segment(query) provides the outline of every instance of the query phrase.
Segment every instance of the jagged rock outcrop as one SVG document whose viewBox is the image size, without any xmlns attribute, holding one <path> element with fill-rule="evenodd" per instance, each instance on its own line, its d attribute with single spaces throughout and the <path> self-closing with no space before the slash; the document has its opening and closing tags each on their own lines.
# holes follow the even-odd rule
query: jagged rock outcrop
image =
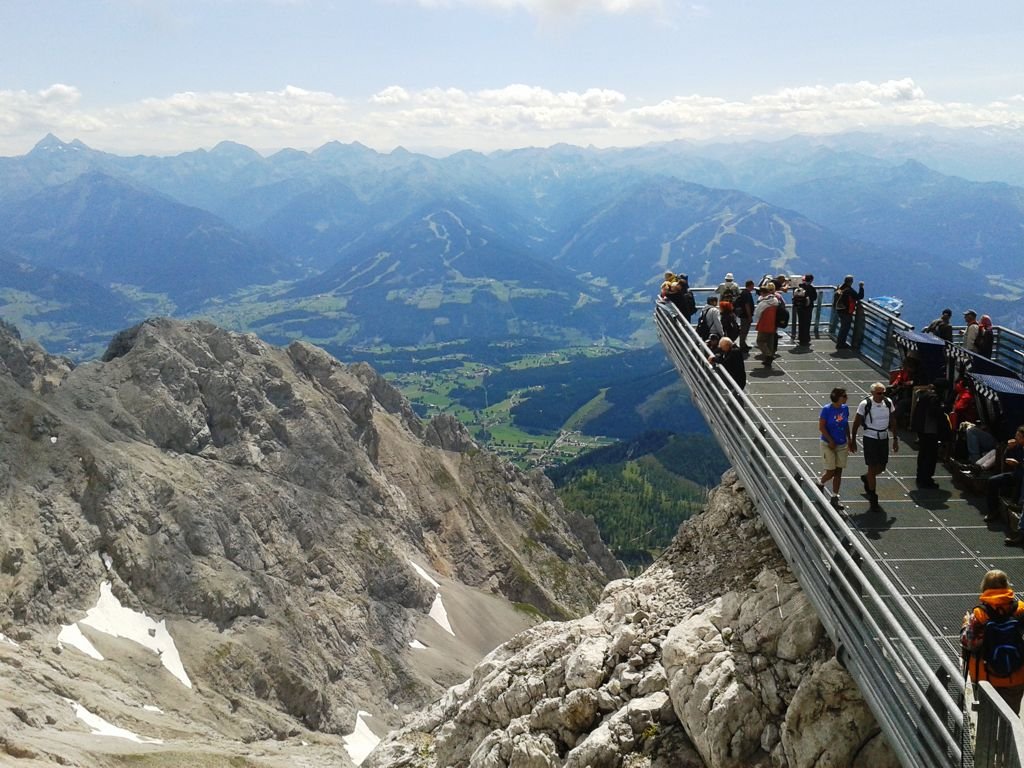
<svg viewBox="0 0 1024 768">
<path fill-rule="evenodd" d="M 8 376 L 21 386 L 37 394 L 52 391 L 74 367 L 73 363 L 65 358 L 48 355 L 38 343 L 31 341 L 23 341 L 16 327 L 0 320 L 0 376 Z"/>
<path fill-rule="evenodd" d="M 581 540 L 544 476 L 527 475 L 475 446 L 458 423 L 447 417 L 423 424 L 401 396 L 367 365 L 343 366 L 322 350 L 298 341 L 283 349 L 204 323 L 153 319 L 116 335 L 102 360 L 73 367 L 0 327 L 0 729 L 24 749 L 45 755 L 61 734 L 84 731 L 64 698 L 152 734 L 230 755 L 242 744 L 303 738 L 315 764 L 348 764 L 338 738 L 352 730 L 358 710 L 367 710 L 377 733 L 465 677 L 484 652 L 536 620 L 512 605 L 527 602 L 547 617 L 568 618 L 591 608 L 607 580 L 625 573 L 588 529 Z M 127 607 L 166 620 L 194 686 L 189 692 L 162 669 L 158 658 L 82 626 L 99 651 L 130 657 L 133 663 L 100 663 L 56 641 L 58 628 L 78 621 L 96 603 L 102 582 Z M 103 764 L 93 747 L 77 745 L 63 756 L 81 765 Z M 148 699 L 163 714 L 138 709 Z M 438 615 L 439 593 L 448 615 Z"/>
<path fill-rule="evenodd" d="M 639 578 L 611 582 L 594 612 L 581 619 L 532 627 L 491 652 L 467 680 L 382 743 L 363 765 L 374 768 L 734 768 L 752 766 L 802 768 L 837 766 L 884 768 L 898 765 L 851 678 L 837 663 L 830 641 L 731 470 L 711 495 L 705 512 L 683 525 L 669 550 Z"/>
</svg>

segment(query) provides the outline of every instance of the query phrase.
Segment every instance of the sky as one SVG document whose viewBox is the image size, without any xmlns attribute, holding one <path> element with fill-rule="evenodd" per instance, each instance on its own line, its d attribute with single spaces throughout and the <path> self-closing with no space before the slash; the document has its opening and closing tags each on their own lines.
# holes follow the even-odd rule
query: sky
<svg viewBox="0 0 1024 768">
<path fill-rule="evenodd" d="M 777 138 L 797 133 L 822 133 L 927 123 L 950 127 L 1024 127 L 1024 3 L 1006 1 L 976 6 L 947 0 L 841 3 L 782 0 L 272 0 L 3 0 L 0 4 L 0 155 L 22 155 L 47 133 L 116 153 L 173 154 L 231 140 L 266 152 L 285 147 L 312 149 L 328 141 L 360 142 L 384 152 L 399 146 L 415 151 L 480 150 L 556 144 L 627 146 L 678 139 Z"/>
</svg>

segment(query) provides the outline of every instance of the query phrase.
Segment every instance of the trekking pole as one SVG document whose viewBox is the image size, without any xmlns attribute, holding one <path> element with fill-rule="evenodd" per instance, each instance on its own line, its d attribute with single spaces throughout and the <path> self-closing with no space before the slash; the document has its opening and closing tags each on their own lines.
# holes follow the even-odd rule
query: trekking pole
<svg viewBox="0 0 1024 768">
<path fill-rule="evenodd" d="M 968 734 L 970 727 L 971 720 L 966 706 L 966 693 L 969 675 L 970 658 L 972 654 L 969 652 L 963 655 L 963 685 L 960 698 L 960 708 L 963 715 L 963 724 L 960 741 L 961 743 L 960 768 L 964 768 L 966 745 L 970 743 Z"/>
</svg>

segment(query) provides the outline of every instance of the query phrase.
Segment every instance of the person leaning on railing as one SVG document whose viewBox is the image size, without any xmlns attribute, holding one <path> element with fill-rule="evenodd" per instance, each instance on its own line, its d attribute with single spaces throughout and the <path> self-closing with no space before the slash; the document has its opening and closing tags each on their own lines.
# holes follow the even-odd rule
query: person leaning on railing
<svg viewBox="0 0 1024 768">
<path fill-rule="evenodd" d="M 961 641 L 965 672 L 975 684 L 986 679 L 1014 711 L 1019 714 L 1021 703 L 1024 698 L 1024 643 L 1021 639 L 1024 616 L 1024 603 L 1018 600 L 1006 574 L 1000 570 L 989 570 L 982 580 L 978 605 L 964 615 L 961 633 Z"/>
</svg>

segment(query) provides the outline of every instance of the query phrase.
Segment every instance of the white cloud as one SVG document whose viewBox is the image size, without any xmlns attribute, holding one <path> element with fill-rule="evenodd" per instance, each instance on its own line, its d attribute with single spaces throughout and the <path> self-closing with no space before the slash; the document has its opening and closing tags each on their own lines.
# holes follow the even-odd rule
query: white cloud
<svg viewBox="0 0 1024 768">
<path fill-rule="evenodd" d="M 930 123 L 948 127 L 1024 125 L 1024 99 L 1019 94 L 985 104 L 935 101 L 912 78 L 788 87 L 738 100 L 703 94 L 680 95 L 645 104 L 618 91 L 599 87 L 558 91 L 520 82 L 477 91 L 437 87 L 415 90 L 395 83 L 360 101 L 292 86 L 276 91 L 238 92 L 185 92 L 118 105 L 91 108 L 76 87 L 60 83 L 41 91 L 0 91 L 0 155 L 25 152 L 48 131 L 65 139 L 80 138 L 91 146 L 120 153 L 184 151 L 230 139 L 258 148 L 312 148 L 331 140 L 360 141 L 386 151 L 400 144 L 413 148 L 426 146 L 490 150 L 531 145 L 544 146 L 559 142 L 617 147 L 679 138 L 702 139 L 733 136 L 777 137 L 798 132 L 811 133 Z"/>
<path fill-rule="evenodd" d="M 371 97 L 372 102 L 383 105 L 403 103 L 409 101 L 409 94 L 405 89 L 399 86 L 389 86 Z"/>
</svg>

